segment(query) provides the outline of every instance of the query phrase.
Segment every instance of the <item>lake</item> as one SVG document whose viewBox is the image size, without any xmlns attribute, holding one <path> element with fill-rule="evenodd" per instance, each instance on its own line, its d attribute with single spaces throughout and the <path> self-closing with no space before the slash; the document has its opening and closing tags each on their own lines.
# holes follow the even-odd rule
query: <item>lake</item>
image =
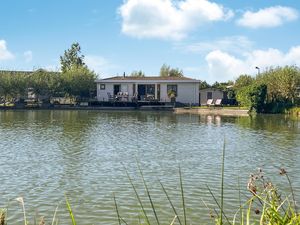
<svg viewBox="0 0 300 225">
<path fill-rule="evenodd" d="M 261 115 L 254 117 L 229 117 L 190 115 L 177 115 L 170 112 L 106 111 L 55 111 L 39 110 L 35 111 L 0 111 L 0 208 L 8 208 L 9 224 L 22 224 L 23 219 L 22 208 L 15 199 L 20 196 L 24 198 L 27 216 L 31 222 L 34 217 L 44 216 L 49 224 L 58 205 L 57 217 L 62 224 L 71 224 L 65 202 L 65 195 L 68 196 L 78 224 L 118 224 L 113 196 L 115 194 L 121 216 L 130 224 L 138 224 L 138 220 L 143 216 L 126 173 L 127 169 L 146 207 L 149 206 L 138 167 L 140 165 L 159 217 L 166 224 L 170 224 L 174 216 L 167 199 L 158 181 L 159 179 L 167 190 L 180 215 L 182 214 L 179 179 L 179 166 L 181 170 L 189 224 L 214 224 L 207 207 L 215 207 L 214 202 L 206 186 L 207 184 L 217 197 L 220 195 L 222 149 L 225 140 L 226 151 L 225 164 L 225 203 L 227 215 L 232 215 L 238 210 L 238 191 L 240 186 L 243 200 L 252 195 L 247 192 L 247 181 L 250 174 L 262 168 L 268 178 L 282 190 L 283 194 L 288 193 L 288 184 L 285 178 L 279 175 L 278 167 L 283 167 L 287 170 L 292 181 L 297 200 L 300 200 L 300 120 L 279 115 Z"/>
</svg>

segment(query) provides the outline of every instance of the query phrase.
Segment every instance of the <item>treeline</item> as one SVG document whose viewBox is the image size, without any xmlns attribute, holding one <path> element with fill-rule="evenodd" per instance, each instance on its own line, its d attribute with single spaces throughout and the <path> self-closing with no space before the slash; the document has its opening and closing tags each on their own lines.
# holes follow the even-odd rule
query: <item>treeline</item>
<svg viewBox="0 0 300 225">
<path fill-rule="evenodd" d="M 228 98 L 237 100 L 237 102 L 240 106 L 247 107 L 252 111 L 266 113 L 281 113 L 292 107 L 300 104 L 300 69 L 295 66 L 287 66 L 283 67 L 270 68 L 254 77 L 249 75 L 240 75 L 234 82 L 232 81 L 221 83 L 216 82 L 211 86 L 205 82 L 202 83 L 200 88 L 212 87 L 220 89 L 227 92 Z"/>
<path fill-rule="evenodd" d="M 237 101 L 243 106 L 249 107 L 253 111 L 259 112 L 274 113 L 284 112 L 284 110 L 288 109 L 294 106 L 299 104 L 300 79 L 300 69 L 295 66 L 287 66 L 274 68 L 269 69 L 262 73 L 257 75 L 256 77 L 252 77 L 248 75 L 243 75 L 239 76 L 234 85 L 234 89 Z"/>
<path fill-rule="evenodd" d="M 0 71 L 0 98 L 4 101 L 18 100 L 27 98 L 28 91 L 32 90 L 38 99 L 46 100 L 52 97 L 70 97 L 75 98 L 79 96 L 82 97 L 90 97 L 95 91 L 95 74 L 87 69 L 83 68 L 78 68 L 63 73 L 59 72 L 51 72 L 44 70 L 40 69 L 36 71 L 32 72 L 22 72 Z"/>
<path fill-rule="evenodd" d="M 61 68 L 62 72 L 51 72 L 41 69 L 31 72 L 0 71 L 0 99 L 4 102 L 13 100 L 18 101 L 27 98 L 28 92 L 29 90 L 33 92 L 38 99 L 48 100 L 52 97 L 64 97 L 77 98 L 79 97 L 84 98 L 91 97 L 96 92 L 96 86 L 95 82 L 96 76 L 94 72 L 89 70 L 83 61 L 85 56 L 80 55 L 80 47 L 78 43 L 73 43 L 71 48 L 65 51 L 64 55 L 60 57 L 61 61 Z"/>
</svg>

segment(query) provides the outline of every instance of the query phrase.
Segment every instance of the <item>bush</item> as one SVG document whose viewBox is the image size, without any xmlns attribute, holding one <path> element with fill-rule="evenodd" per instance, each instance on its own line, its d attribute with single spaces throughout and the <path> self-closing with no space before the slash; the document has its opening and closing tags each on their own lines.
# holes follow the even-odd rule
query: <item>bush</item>
<svg viewBox="0 0 300 225">
<path fill-rule="evenodd" d="M 267 91 L 267 86 L 263 84 L 259 85 L 255 84 L 252 84 L 239 89 L 237 92 L 236 97 L 240 105 L 247 107 L 251 110 L 249 111 L 254 111 L 260 113 L 260 112 L 264 112 L 264 108 L 266 99 Z"/>
</svg>

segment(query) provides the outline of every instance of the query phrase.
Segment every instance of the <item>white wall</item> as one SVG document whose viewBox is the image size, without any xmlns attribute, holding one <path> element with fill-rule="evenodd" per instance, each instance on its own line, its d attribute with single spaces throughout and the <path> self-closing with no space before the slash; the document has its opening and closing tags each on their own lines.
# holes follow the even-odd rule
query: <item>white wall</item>
<svg viewBox="0 0 300 225">
<path fill-rule="evenodd" d="M 208 92 L 212 92 L 212 100 L 213 98 L 215 102 L 216 99 L 223 99 L 223 92 L 217 89 L 209 88 L 210 89 L 206 89 L 200 90 L 201 99 L 200 101 L 201 105 L 206 105 L 208 99 L 207 98 L 207 94 Z"/>
<path fill-rule="evenodd" d="M 199 89 L 198 91 L 199 84 L 197 83 L 177 83 L 177 93 L 176 101 L 179 102 L 187 104 L 193 104 L 198 105 L 199 103 Z M 108 101 L 108 96 L 107 94 L 108 92 L 113 95 L 114 89 L 114 83 L 105 83 L 105 90 L 100 90 L 101 83 L 97 83 L 97 97 L 98 101 Z M 167 94 L 167 83 L 160 83 L 160 101 L 165 102 L 170 102 L 170 100 Z M 130 100 L 134 93 L 133 92 L 133 83 L 124 83 L 122 84 L 121 85 L 121 91 L 124 92 L 128 92 L 129 96 L 129 100 Z M 170 85 L 175 85 L 176 83 L 170 83 Z"/>
<path fill-rule="evenodd" d="M 105 90 L 100 90 L 101 83 L 97 83 L 97 97 L 98 101 L 108 101 L 108 93 L 107 95 L 108 91 L 112 96 L 113 94 L 113 84 L 107 83 L 105 83 Z"/>
<path fill-rule="evenodd" d="M 177 94 L 176 101 L 181 103 L 197 105 L 199 104 L 199 84 L 197 83 L 178 83 L 177 86 Z M 170 102 L 170 100 L 167 93 L 167 85 L 169 84 L 161 84 L 161 101 L 166 102 Z M 174 83 L 173 83 L 169 85 L 174 85 Z"/>
<path fill-rule="evenodd" d="M 105 90 L 101 90 L 100 87 L 101 87 L 101 83 L 97 83 L 97 97 L 98 101 L 108 101 L 108 91 L 112 96 L 114 93 L 114 85 L 116 84 L 110 83 L 105 83 Z M 121 86 L 121 92 L 128 92 L 130 100 L 133 95 L 133 84 L 131 83 L 126 83 L 124 84 L 120 84 Z"/>
</svg>

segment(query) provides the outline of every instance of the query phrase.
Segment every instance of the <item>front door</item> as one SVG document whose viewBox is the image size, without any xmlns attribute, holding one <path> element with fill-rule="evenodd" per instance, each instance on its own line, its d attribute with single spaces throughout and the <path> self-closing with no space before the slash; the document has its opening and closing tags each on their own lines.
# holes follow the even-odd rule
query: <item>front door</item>
<svg viewBox="0 0 300 225">
<path fill-rule="evenodd" d="M 209 99 L 213 99 L 212 94 L 212 92 L 207 92 L 207 101 Z"/>
<path fill-rule="evenodd" d="M 121 88 L 121 85 L 114 85 L 114 95 L 115 95 L 119 94 L 117 93 L 120 92 Z"/>
<path fill-rule="evenodd" d="M 138 100 L 145 100 L 146 94 L 146 85 L 138 85 Z"/>
</svg>

